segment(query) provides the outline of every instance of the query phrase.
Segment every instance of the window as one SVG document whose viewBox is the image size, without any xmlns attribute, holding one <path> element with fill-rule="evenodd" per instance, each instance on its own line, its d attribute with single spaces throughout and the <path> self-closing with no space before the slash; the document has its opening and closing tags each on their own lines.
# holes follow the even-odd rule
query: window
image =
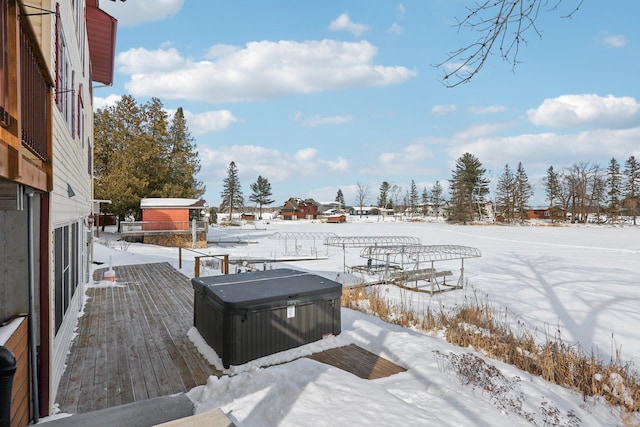
<svg viewBox="0 0 640 427">
<path fill-rule="evenodd" d="M 55 94 L 55 99 L 56 105 L 67 123 L 72 137 L 75 137 L 75 100 L 73 96 L 75 81 L 75 72 L 71 66 L 71 62 L 68 57 L 67 44 L 64 31 L 60 17 L 60 5 L 56 4 L 55 42 L 56 46 L 55 69 L 55 79 L 56 83 Z"/>
<path fill-rule="evenodd" d="M 84 108 L 82 96 L 83 89 L 83 85 L 81 83 L 79 86 L 77 97 L 77 135 L 81 142 L 84 148 L 84 124 L 85 120 L 84 115 Z"/>
<path fill-rule="evenodd" d="M 54 253 L 55 283 L 55 332 L 57 333 L 61 325 L 70 303 L 80 281 L 80 262 L 82 258 L 80 252 L 80 235 L 79 224 L 76 222 L 55 229 L 54 241 L 55 255 Z"/>
<path fill-rule="evenodd" d="M 93 177 L 92 172 L 92 152 L 91 143 L 90 145 L 89 139 L 87 139 L 88 155 L 88 174 Z"/>
</svg>

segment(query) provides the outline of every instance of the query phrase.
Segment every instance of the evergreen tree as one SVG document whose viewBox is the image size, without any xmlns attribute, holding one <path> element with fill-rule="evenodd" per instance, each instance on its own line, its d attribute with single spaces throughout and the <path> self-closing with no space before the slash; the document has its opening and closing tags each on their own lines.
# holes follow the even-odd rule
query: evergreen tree
<svg viewBox="0 0 640 427">
<path fill-rule="evenodd" d="M 94 118 L 94 129 L 95 135 L 94 192 L 96 199 L 107 199 L 113 201 L 108 207 L 122 222 L 126 216 L 132 214 L 139 218 L 140 204 L 140 198 L 148 196 L 148 184 L 149 180 L 141 164 L 143 160 L 145 147 L 148 143 L 144 129 L 144 117 L 142 109 L 135 101 L 133 97 L 127 95 L 122 97 L 116 104 L 96 111 Z"/>
<path fill-rule="evenodd" d="M 612 158 L 609 164 L 606 175 L 605 189 L 607 198 L 607 214 L 611 222 L 613 223 L 617 222 L 620 210 L 621 184 L 620 165 L 616 159 Z"/>
<path fill-rule="evenodd" d="M 456 162 L 456 167 L 450 180 L 450 191 L 451 197 L 449 213 L 449 221 L 466 223 L 473 220 L 476 212 L 481 216 L 483 213 L 485 198 L 489 191 L 489 180 L 484 177 L 486 170 L 482 166 L 480 160 L 470 153 L 464 153 Z"/>
<path fill-rule="evenodd" d="M 159 99 L 153 98 L 145 105 L 139 105 L 132 96 L 125 95 L 115 105 L 96 110 L 94 117 L 94 128 L 95 140 L 94 155 L 95 197 L 99 199 L 110 199 L 113 203 L 108 207 L 122 221 L 128 214 L 140 218 L 140 199 L 147 197 L 182 197 L 193 198 L 201 196 L 204 192 L 204 187 L 193 178 L 199 170 L 199 160 L 191 145 L 183 115 L 181 118 L 183 133 L 177 132 L 178 127 L 169 124 L 167 115 Z M 190 142 L 179 149 L 172 149 L 180 140 Z M 191 169 L 183 167 L 184 163 L 193 166 Z"/>
<path fill-rule="evenodd" d="M 168 156 L 169 135 L 168 130 L 169 125 L 168 116 L 160 99 L 153 97 L 142 108 L 144 118 L 143 125 L 143 135 L 140 136 L 146 141 L 142 146 L 138 160 L 141 168 L 140 174 L 146 174 L 148 181 L 148 188 L 146 197 L 171 197 L 163 192 L 165 184 L 170 171 L 170 166 Z"/>
<path fill-rule="evenodd" d="M 390 198 L 389 199 L 390 193 L 390 189 L 391 187 L 388 181 L 383 181 L 380 187 L 380 195 L 379 195 L 377 203 L 379 207 L 384 208 L 389 208 Z"/>
<path fill-rule="evenodd" d="M 418 202 L 418 193 L 417 186 L 414 180 L 412 179 L 408 196 L 408 202 L 410 209 L 410 215 L 413 215 L 416 211 L 417 206 Z"/>
<path fill-rule="evenodd" d="M 259 219 L 262 219 L 262 206 L 267 205 L 274 203 L 274 200 L 269 198 L 272 194 L 271 189 L 271 185 L 267 179 L 262 177 L 263 176 L 258 176 L 257 181 L 251 184 L 252 193 L 249 198 L 249 200 L 259 205 Z"/>
<path fill-rule="evenodd" d="M 629 214 L 633 217 L 633 224 L 636 225 L 636 219 L 638 208 L 638 198 L 640 194 L 640 164 L 634 156 L 630 156 L 625 163 L 624 175 L 625 179 L 624 191 L 625 207 L 629 210 Z"/>
<path fill-rule="evenodd" d="M 431 195 L 430 202 L 436 214 L 436 218 L 440 217 L 439 216 L 440 210 L 444 201 L 442 198 L 443 190 L 440 181 L 436 181 L 433 185 L 430 194 Z"/>
<path fill-rule="evenodd" d="M 423 187 L 422 195 L 421 198 L 422 210 L 422 214 L 425 215 L 428 213 L 429 201 L 429 195 L 428 191 L 426 187 Z"/>
<path fill-rule="evenodd" d="M 527 206 L 530 199 L 533 195 L 533 190 L 532 186 L 529 182 L 528 177 L 521 162 L 519 162 L 516 172 L 515 179 L 515 207 L 517 208 L 517 212 L 521 222 L 523 222 L 527 217 Z"/>
<path fill-rule="evenodd" d="M 566 213 L 566 202 L 563 192 L 562 177 L 554 169 L 552 165 L 547 169 L 547 173 L 543 180 L 546 198 L 549 203 L 549 207 L 551 212 L 551 218 L 552 222 L 565 217 Z M 557 205 L 559 202 L 561 205 L 561 210 Z"/>
<path fill-rule="evenodd" d="M 516 177 L 508 164 L 506 164 L 502 173 L 499 177 L 496 188 L 496 204 L 504 219 L 507 223 L 511 223 L 515 216 L 516 200 L 515 194 L 516 192 Z"/>
<path fill-rule="evenodd" d="M 231 221 L 234 209 L 240 208 L 244 206 L 244 200 L 238 175 L 238 171 L 234 161 L 229 164 L 227 171 L 227 175 L 223 182 L 223 189 L 221 193 L 222 203 L 221 201 L 220 210 L 228 212 L 228 220 Z"/>
<path fill-rule="evenodd" d="M 205 191 L 205 187 L 203 183 L 195 178 L 201 169 L 200 162 L 193 139 L 188 128 L 182 107 L 179 107 L 174 115 L 169 128 L 167 150 L 167 164 L 169 167 L 168 176 L 163 189 L 164 197 L 197 198 L 203 195 Z"/>
<path fill-rule="evenodd" d="M 336 202 L 340 203 L 341 206 L 340 207 L 341 210 L 345 208 L 345 202 L 343 193 L 341 189 L 338 189 L 335 200 Z"/>
</svg>

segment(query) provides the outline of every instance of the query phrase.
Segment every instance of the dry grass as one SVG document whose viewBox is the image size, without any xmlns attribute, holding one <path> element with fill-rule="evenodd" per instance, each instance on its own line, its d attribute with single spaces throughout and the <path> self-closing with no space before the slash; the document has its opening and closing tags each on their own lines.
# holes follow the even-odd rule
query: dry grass
<svg viewBox="0 0 640 427">
<path fill-rule="evenodd" d="M 593 354 L 587 353 L 579 347 L 569 345 L 557 337 L 547 337 L 544 343 L 537 343 L 532 334 L 519 321 L 517 334 L 508 325 L 508 315 L 496 312 L 491 305 L 470 299 L 449 313 L 440 308 L 436 309 L 430 308 L 417 312 L 406 305 L 391 302 L 374 287 L 359 286 L 354 288 L 345 288 L 342 297 L 342 306 L 364 312 L 375 314 L 384 321 L 425 332 L 444 330 L 448 342 L 464 347 L 471 347 L 487 356 L 513 365 L 529 373 L 543 377 L 547 381 L 578 391 L 584 396 L 601 396 L 612 405 L 619 406 L 630 412 L 640 412 L 640 376 L 626 364 L 622 363 L 619 354 L 607 363 Z"/>
</svg>

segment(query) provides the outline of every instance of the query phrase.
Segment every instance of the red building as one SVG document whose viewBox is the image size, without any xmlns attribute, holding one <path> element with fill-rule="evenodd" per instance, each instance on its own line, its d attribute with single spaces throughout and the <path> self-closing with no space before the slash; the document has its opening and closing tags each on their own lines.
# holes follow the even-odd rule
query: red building
<svg viewBox="0 0 640 427">
<path fill-rule="evenodd" d="M 319 204 L 312 199 L 291 198 L 285 202 L 284 206 L 281 210 L 281 214 L 284 220 L 311 219 L 317 219 L 319 208 Z"/>
<path fill-rule="evenodd" d="M 177 198 L 143 198 L 141 202 L 142 218 L 144 230 L 189 230 L 191 226 L 191 219 L 202 220 L 201 212 L 204 210 L 208 211 L 208 206 L 204 200 Z"/>
</svg>

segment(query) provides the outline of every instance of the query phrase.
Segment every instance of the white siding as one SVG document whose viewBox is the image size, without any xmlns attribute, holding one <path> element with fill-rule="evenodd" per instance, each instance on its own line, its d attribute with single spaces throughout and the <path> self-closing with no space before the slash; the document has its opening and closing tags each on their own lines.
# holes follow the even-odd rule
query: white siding
<svg viewBox="0 0 640 427">
<path fill-rule="evenodd" d="M 51 309 L 49 322 L 51 329 L 52 343 L 50 391 L 50 402 L 40 403 L 51 407 L 55 402 L 56 394 L 64 368 L 76 324 L 77 317 L 82 307 L 84 288 L 83 282 L 90 267 L 85 253 L 87 246 L 87 225 L 86 220 L 91 212 L 93 194 L 89 160 L 93 158 L 93 153 L 89 154 L 93 147 L 93 114 L 89 62 L 88 41 L 84 22 L 85 8 L 85 1 L 59 1 L 60 16 L 65 44 L 65 55 L 68 62 L 68 71 L 65 86 L 54 90 L 65 91 L 69 99 L 67 113 L 60 111 L 55 101 L 55 93 L 52 103 L 52 143 L 53 189 L 50 196 L 50 237 L 49 241 L 51 290 L 49 297 Z M 56 335 L 55 328 L 55 257 L 56 259 L 54 240 L 56 228 L 78 223 L 78 270 L 80 282 L 66 309 L 66 313 Z M 53 17 L 48 25 L 42 25 L 43 38 L 48 36 L 51 40 L 42 42 L 44 53 L 47 57 L 52 76 L 56 76 L 56 29 L 55 20 Z M 78 111 L 78 96 L 80 88 L 84 107 L 82 111 Z M 55 10 L 56 2 L 52 2 L 41 7 Z M 83 114 L 83 129 L 78 133 L 78 121 Z M 70 197 L 68 191 L 69 185 L 75 194 Z M 75 111 L 73 121 L 71 111 Z"/>
</svg>

